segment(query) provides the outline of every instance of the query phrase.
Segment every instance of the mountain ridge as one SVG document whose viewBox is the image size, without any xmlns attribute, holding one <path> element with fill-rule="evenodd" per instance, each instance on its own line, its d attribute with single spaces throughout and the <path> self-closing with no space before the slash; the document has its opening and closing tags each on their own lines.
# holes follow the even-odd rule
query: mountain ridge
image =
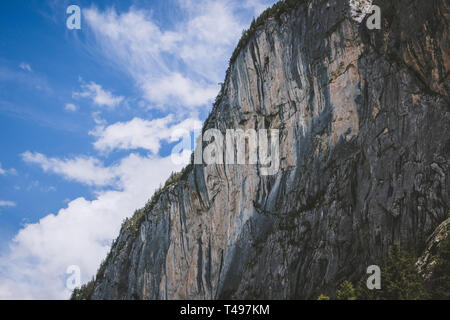
<svg viewBox="0 0 450 320">
<path fill-rule="evenodd" d="M 376 264 L 394 242 L 421 246 L 438 225 L 448 217 L 448 173 L 450 141 L 445 135 L 449 128 L 448 87 L 448 34 L 435 27 L 441 22 L 448 24 L 448 1 L 434 1 L 429 8 L 417 1 L 386 1 L 378 4 L 384 13 L 382 30 L 370 31 L 349 18 L 347 1 L 287 1 L 273 7 L 263 19 L 258 19 L 240 41 L 231 59 L 224 83 L 203 129 L 254 128 L 280 130 L 280 170 L 276 175 L 264 177 L 258 174 L 258 166 L 202 165 L 192 164 L 166 182 L 143 209 L 124 224 L 95 280 L 87 286 L 85 298 L 114 299 L 314 298 L 321 292 L 331 294 L 341 280 L 361 275 L 369 264 Z"/>
</svg>

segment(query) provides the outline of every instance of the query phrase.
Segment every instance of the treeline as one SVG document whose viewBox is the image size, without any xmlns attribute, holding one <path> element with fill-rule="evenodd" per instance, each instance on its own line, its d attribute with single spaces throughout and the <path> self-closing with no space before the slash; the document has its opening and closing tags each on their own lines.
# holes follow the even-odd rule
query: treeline
<svg viewBox="0 0 450 320">
<path fill-rule="evenodd" d="M 427 299 L 440 300 L 450 300 L 450 236 L 440 243 L 438 251 L 434 259 L 435 263 L 431 277 L 427 280 L 418 271 L 416 265 L 417 257 L 406 250 L 402 250 L 398 244 L 395 244 L 381 266 L 381 289 L 369 290 L 366 285 L 367 275 L 363 277 L 355 283 L 345 280 L 338 287 L 335 294 L 335 299 L 340 300 L 423 300 Z M 322 294 L 317 297 L 318 300 L 330 300 L 328 296 Z"/>
</svg>

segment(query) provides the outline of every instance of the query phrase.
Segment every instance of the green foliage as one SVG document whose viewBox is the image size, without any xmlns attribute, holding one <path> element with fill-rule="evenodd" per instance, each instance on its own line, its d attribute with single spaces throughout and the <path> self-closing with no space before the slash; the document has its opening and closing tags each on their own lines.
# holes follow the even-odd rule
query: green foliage
<svg viewBox="0 0 450 320">
<path fill-rule="evenodd" d="M 140 226 L 145 219 L 146 214 L 150 212 L 163 192 L 167 190 L 171 186 L 177 184 L 180 180 L 186 176 L 190 167 L 188 166 L 180 172 L 176 173 L 173 172 L 167 180 L 164 186 L 157 189 L 152 197 L 142 209 L 136 210 L 132 217 L 125 219 L 122 225 L 122 230 L 128 230 L 135 236 L 138 234 Z M 89 299 L 93 291 L 96 281 L 103 279 L 107 264 L 109 263 L 112 253 L 112 249 L 111 249 L 106 258 L 101 264 L 97 272 L 96 277 L 89 282 L 78 289 L 77 288 L 73 290 L 71 298 L 73 300 L 85 300 Z M 115 240 L 112 245 L 113 249 L 117 244 Z"/>
<path fill-rule="evenodd" d="M 381 289 L 369 290 L 366 285 L 367 277 L 364 276 L 358 283 L 356 291 L 356 295 L 358 299 L 373 300 L 415 300 L 426 299 L 427 295 L 422 276 L 418 272 L 415 265 L 416 257 L 407 251 L 400 248 L 399 244 L 395 244 L 381 266 Z"/>
<path fill-rule="evenodd" d="M 320 294 L 317 299 L 318 300 L 329 300 L 331 299 L 327 296 L 323 294 Z"/>
<path fill-rule="evenodd" d="M 185 177 L 190 167 L 188 166 L 182 170 L 183 171 L 176 173 L 174 171 L 166 181 L 164 186 L 157 189 L 151 198 L 146 204 L 143 208 L 136 210 L 132 217 L 125 219 L 122 225 L 122 230 L 130 230 L 130 232 L 136 236 L 139 231 L 139 229 L 146 216 L 153 208 L 156 204 L 160 197 L 169 187 L 177 184 L 181 179 Z"/>
<path fill-rule="evenodd" d="M 436 263 L 433 269 L 431 278 L 427 281 L 426 287 L 429 293 L 430 299 L 443 300 L 450 300 L 450 237 L 445 238 L 447 239 L 441 241 L 439 245 L 437 254 L 436 255 Z"/>
<path fill-rule="evenodd" d="M 70 299 L 73 300 L 89 300 L 94 290 L 94 286 L 95 282 L 93 278 L 92 280 L 87 283 L 83 285 L 79 288 L 75 288 L 73 291 Z"/>
<path fill-rule="evenodd" d="M 107 256 L 101 263 L 99 268 L 97 272 L 96 279 L 96 280 L 100 280 L 103 279 L 105 271 L 106 271 L 106 267 L 110 259 L 112 254 L 111 255 L 112 250 L 111 249 Z"/>
<path fill-rule="evenodd" d="M 282 14 L 287 13 L 299 7 L 303 3 L 306 1 L 302 0 L 281 0 L 273 5 L 273 6 L 265 10 L 257 19 L 253 19 L 249 29 L 242 32 L 242 36 L 239 41 L 230 59 L 230 65 L 235 61 L 241 49 L 243 49 L 247 45 L 257 29 L 263 25 L 268 19 L 273 18 L 277 19 L 279 21 Z"/>
<path fill-rule="evenodd" d="M 350 281 L 346 280 L 339 286 L 339 287 L 337 291 L 336 292 L 336 299 L 339 300 L 356 300 L 356 293 L 352 283 Z"/>
<path fill-rule="evenodd" d="M 146 216 L 153 208 L 162 194 L 170 187 L 176 185 L 181 180 L 185 179 L 192 168 L 192 165 L 188 165 L 181 171 L 177 173 L 173 172 L 166 181 L 163 187 L 158 188 L 144 207 L 135 211 L 132 217 L 125 219 L 121 227 L 121 231 L 128 230 L 133 236 L 137 236 L 140 229 L 141 223 L 145 220 Z M 89 299 L 93 291 L 94 286 L 97 280 L 103 279 L 107 264 L 110 262 L 112 255 L 113 248 L 118 244 L 116 239 L 112 244 L 112 247 L 105 260 L 103 260 L 97 272 L 95 279 L 84 285 L 81 288 L 73 290 L 71 298 L 73 300 L 78 300 Z M 123 242 L 119 244 L 123 246 Z"/>
<path fill-rule="evenodd" d="M 416 266 L 417 257 L 408 250 L 401 249 L 399 244 L 394 244 L 388 255 L 383 261 L 381 267 L 381 289 L 369 290 L 366 285 L 367 275 L 364 275 L 357 283 L 355 289 L 350 281 L 345 281 L 341 284 L 336 292 L 336 299 L 341 300 L 352 300 L 356 299 L 369 300 L 408 300 L 437 299 L 450 300 L 450 238 L 447 238 L 439 244 L 434 260 L 435 264 L 433 268 L 431 277 L 426 281 L 419 273 Z M 327 296 L 320 295 L 318 299 L 321 300 Z"/>
<path fill-rule="evenodd" d="M 95 284 L 97 281 L 103 279 L 106 268 L 107 265 L 112 255 L 112 249 L 111 249 L 106 258 L 102 261 L 98 270 L 97 269 L 96 277 L 87 283 L 83 285 L 79 288 L 75 288 L 73 291 L 70 299 L 73 300 L 89 300 L 94 290 Z M 114 247 L 116 243 L 113 243 L 112 247 Z"/>
</svg>

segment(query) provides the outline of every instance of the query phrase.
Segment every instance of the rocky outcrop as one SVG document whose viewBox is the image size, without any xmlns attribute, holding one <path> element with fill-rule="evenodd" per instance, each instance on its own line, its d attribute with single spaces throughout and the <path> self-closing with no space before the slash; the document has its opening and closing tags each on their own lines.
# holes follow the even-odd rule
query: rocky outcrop
<svg viewBox="0 0 450 320">
<path fill-rule="evenodd" d="M 261 165 L 190 165 L 176 182 L 168 184 L 148 208 L 142 211 L 138 223 L 124 225 L 97 277 L 91 299 L 178 299 L 265 298 L 270 299 L 315 298 L 319 293 L 332 294 L 337 284 L 346 279 L 355 280 L 372 264 L 379 264 L 394 242 L 420 247 L 440 223 L 448 217 L 450 128 L 449 87 L 449 3 L 445 0 L 397 0 L 373 2 L 381 7 L 382 17 L 381 30 L 370 30 L 350 17 L 347 0 L 300 1 L 283 12 L 271 14 L 251 33 L 232 61 L 221 92 L 203 129 L 279 129 L 280 167 L 275 175 L 261 175 Z"/>
<path fill-rule="evenodd" d="M 433 276 L 433 272 L 437 262 L 437 257 L 441 248 L 441 244 L 445 241 L 448 241 L 450 238 L 450 217 L 440 224 L 429 238 L 424 252 L 417 262 L 416 265 L 420 274 L 424 277 L 425 281 L 429 280 Z"/>
</svg>

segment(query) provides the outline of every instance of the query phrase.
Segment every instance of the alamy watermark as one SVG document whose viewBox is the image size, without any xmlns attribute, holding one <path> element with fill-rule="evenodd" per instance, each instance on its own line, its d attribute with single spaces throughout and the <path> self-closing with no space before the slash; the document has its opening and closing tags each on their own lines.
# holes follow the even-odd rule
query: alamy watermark
<svg viewBox="0 0 450 320">
<path fill-rule="evenodd" d="M 194 150 L 194 164 L 204 164 L 209 165 L 213 164 L 244 165 L 259 165 L 260 175 L 274 175 L 279 171 L 280 160 L 279 129 L 226 129 L 225 136 L 219 129 L 207 129 L 202 133 L 198 128 L 194 132 L 194 137 L 197 137 L 195 149 L 192 148 L 190 132 L 174 132 L 174 136 L 182 137 L 182 141 L 173 147 L 171 157 L 173 162 L 177 164 L 188 164 L 190 161 L 190 153 Z"/>
<path fill-rule="evenodd" d="M 370 265 L 367 269 L 367 274 L 370 274 L 366 282 L 366 285 L 369 290 L 373 290 L 375 289 L 380 290 L 381 288 L 381 270 L 379 266 L 377 265 Z"/>
<path fill-rule="evenodd" d="M 67 7 L 66 12 L 66 13 L 71 15 L 66 19 L 66 25 L 68 29 L 72 30 L 73 29 L 81 29 L 81 10 L 79 6 L 77 5 L 71 5 Z"/>
<path fill-rule="evenodd" d="M 66 288 L 70 290 L 74 290 L 75 288 L 79 288 L 81 285 L 81 270 L 79 266 L 77 265 L 69 265 L 66 271 L 66 274 L 69 275 L 66 281 Z"/>
</svg>

